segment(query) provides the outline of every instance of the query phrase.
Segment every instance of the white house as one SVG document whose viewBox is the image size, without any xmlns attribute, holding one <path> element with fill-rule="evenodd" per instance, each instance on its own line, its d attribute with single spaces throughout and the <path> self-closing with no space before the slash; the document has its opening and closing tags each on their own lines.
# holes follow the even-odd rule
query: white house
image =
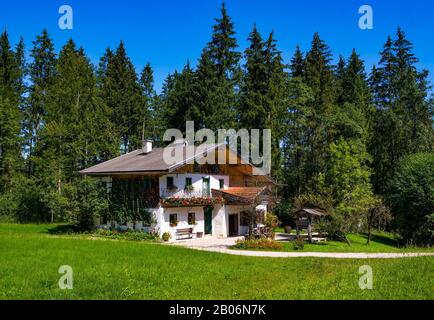
<svg viewBox="0 0 434 320">
<path fill-rule="evenodd" d="M 117 193 L 124 186 L 123 197 L 124 201 L 133 203 L 137 200 L 151 212 L 155 222 L 152 227 L 162 236 L 166 232 L 171 233 L 171 242 L 179 239 L 211 236 L 218 237 L 236 236 L 246 234 L 248 229 L 248 219 L 251 215 L 252 210 L 256 210 L 261 217 L 265 214 L 269 205 L 269 190 L 274 182 L 267 176 L 253 176 L 253 166 L 249 164 L 243 164 L 237 155 L 237 164 L 203 164 L 199 165 L 197 159 L 204 155 L 216 158 L 224 151 L 224 157 L 228 158 L 230 153 L 235 154 L 224 144 L 210 144 L 204 153 L 196 156 L 196 162 L 187 161 L 186 157 L 181 161 L 169 165 L 163 160 L 164 148 L 152 148 L 152 142 L 145 141 L 143 148 L 91 167 L 80 172 L 82 174 L 98 177 L 106 183 L 108 192 Z M 141 228 L 143 224 L 139 221 L 130 221 L 129 227 Z M 175 146 L 185 155 L 188 147 L 185 143 Z"/>
</svg>

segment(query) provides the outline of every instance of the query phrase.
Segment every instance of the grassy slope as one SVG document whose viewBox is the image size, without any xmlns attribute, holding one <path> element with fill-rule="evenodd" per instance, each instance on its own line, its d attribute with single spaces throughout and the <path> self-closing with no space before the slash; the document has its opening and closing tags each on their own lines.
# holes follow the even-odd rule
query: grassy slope
<svg viewBox="0 0 434 320">
<path fill-rule="evenodd" d="M 164 245 L 121 241 L 110 241 L 54 236 L 46 233 L 48 226 L 0 224 L 0 299 L 18 298 L 23 299 L 209 299 L 368 299 L 433 299 L 434 257 L 427 257 L 384 260 L 346 260 L 309 258 L 281 259 L 234 256 L 192 250 Z M 358 286 L 358 269 L 364 263 L 374 268 L 374 290 L 360 290 Z M 60 265 L 71 265 L 74 271 L 74 290 L 59 290 L 57 283 L 60 276 L 57 272 Z"/>
</svg>

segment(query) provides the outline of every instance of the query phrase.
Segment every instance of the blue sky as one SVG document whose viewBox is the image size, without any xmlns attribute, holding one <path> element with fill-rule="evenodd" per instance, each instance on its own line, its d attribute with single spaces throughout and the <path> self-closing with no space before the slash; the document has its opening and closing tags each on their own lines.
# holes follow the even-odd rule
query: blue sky
<svg viewBox="0 0 434 320">
<path fill-rule="evenodd" d="M 3 0 L 0 5 L 0 28 L 8 30 L 12 43 L 17 42 L 20 36 L 24 37 L 28 50 L 31 46 L 31 41 L 46 27 L 55 42 L 58 51 L 71 36 L 83 48 L 95 64 L 107 46 L 116 47 L 121 39 L 125 41 L 126 49 L 139 72 L 149 60 L 154 70 L 156 87 L 159 90 L 165 77 L 176 69 L 180 70 L 188 59 L 195 65 L 202 49 L 210 39 L 214 18 L 219 15 L 220 0 L 162 0 L 158 1 L 140 0 L 125 0 L 121 1 L 99 0 L 86 1 L 70 0 L 41 0 L 37 1 L 23 0 Z M 430 78 L 434 80 L 434 23 L 432 16 L 434 9 L 434 2 L 429 0 L 396 1 L 386 0 L 369 1 L 365 0 L 313 0 L 309 1 L 275 0 L 227 0 L 226 5 L 235 25 L 240 47 L 243 51 L 247 44 L 246 39 L 255 22 L 263 37 L 273 30 L 286 62 L 288 62 L 294 51 L 295 46 L 299 44 L 304 51 L 308 50 L 314 32 L 318 32 L 331 48 L 335 58 L 340 54 L 348 56 L 353 48 L 357 49 L 369 69 L 378 61 L 378 54 L 389 34 L 394 34 L 397 26 L 401 26 L 415 46 L 415 52 L 420 60 L 419 67 L 430 70 Z M 374 30 L 361 30 L 358 26 L 359 17 L 358 8 L 366 3 L 372 6 L 374 15 Z M 73 30 L 60 30 L 58 26 L 58 8 L 66 3 L 73 8 Z"/>
</svg>

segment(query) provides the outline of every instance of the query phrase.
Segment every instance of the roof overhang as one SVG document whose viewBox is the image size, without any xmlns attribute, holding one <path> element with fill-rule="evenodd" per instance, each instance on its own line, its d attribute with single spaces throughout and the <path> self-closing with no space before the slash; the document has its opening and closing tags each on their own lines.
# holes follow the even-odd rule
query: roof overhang
<svg viewBox="0 0 434 320">
<path fill-rule="evenodd" d="M 235 151 L 230 148 L 225 142 L 212 145 L 208 148 L 205 147 L 199 154 L 195 153 L 192 157 L 186 158 L 187 154 L 186 149 L 183 149 L 184 158 L 181 162 L 166 166 L 162 166 L 155 164 L 163 162 L 163 152 L 161 148 L 159 150 L 156 148 L 148 155 L 152 157 L 151 166 L 157 167 L 154 169 L 146 169 L 147 164 L 145 158 L 143 160 L 139 157 L 144 156 L 141 152 L 141 150 L 137 150 L 107 161 L 101 163 L 86 169 L 79 171 L 79 174 L 93 176 L 112 176 L 135 175 L 143 176 L 150 175 L 161 175 L 173 172 L 189 164 L 193 164 L 195 160 L 200 160 L 207 156 L 210 152 L 221 151 L 222 147 L 227 148 L 224 150 L 237 156 L 237 164 L 226 163 L 229 165 L 242 166 L 250 169 L 246 170 L 243 170 L 243 174 L 253 177 L 266 183 L 277 185 L 277 183 L 270 176 L 265 174 L 257 175 L 253 174 L 254 171 L 261 172 L 261 170 L 250 163 L 246 163 L 241 160 L 241 156 Z M 158 156 L 154 153 L 158 152 Z M 129 164 L 133 162 L 133 166 Z M 187 146 L 183 148 L 189 148 Z"/>
<path fill-rule="evenodd" d="M 212 194 L 221 197 L 225 200 L 225 204 L 242 205 L 256 205 L 262 202 L 264 199 L 261 195 L 265 194 L 268 188 L 264 187 L 260 188 L 258 187 L 232 187 L 225 189 L 212 189 Z"/>
</svg>

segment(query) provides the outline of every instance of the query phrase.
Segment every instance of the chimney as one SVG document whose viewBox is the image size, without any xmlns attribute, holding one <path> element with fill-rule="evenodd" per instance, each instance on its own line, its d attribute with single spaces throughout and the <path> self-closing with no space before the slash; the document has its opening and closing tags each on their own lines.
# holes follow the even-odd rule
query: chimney
<svg viewBox="0 0 434 320">
<path fill-rule="evenodd" d="M 152 147 L 153 143 L 152 140 L 142 140 L 142 149 L 143 153 L 147 154 L 151 152 L 152 151 Z"/>
</svg>

